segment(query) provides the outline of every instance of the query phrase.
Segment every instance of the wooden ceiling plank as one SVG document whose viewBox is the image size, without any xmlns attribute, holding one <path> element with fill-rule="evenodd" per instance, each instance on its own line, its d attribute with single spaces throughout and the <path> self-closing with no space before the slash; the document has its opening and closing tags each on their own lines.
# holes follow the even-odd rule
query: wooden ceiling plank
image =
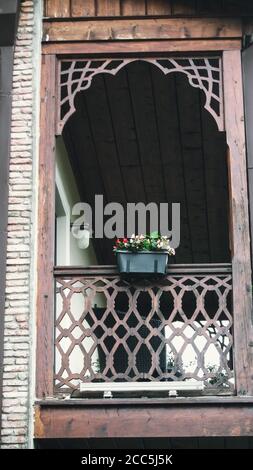
<svg viewBox="0 0 253 470">
<path fill-rule="evenodd" d="M 225 15 L 228 11 L 230 15 L 248 15 L 253 14 L 253 8 L 252 1 L 246 0 L 227 0 L 223 2 L 224 4 L 224 11 Z"/>
<path fill-rule="evenodd" d="M 75 119 L 70 119 L 66 126 L 66 128 L 71 136 L 73 151 L 72 165 L 75 169 L 76 178 L 79 182 L 81 196 L 84 198 L 84 202 L 88 202 L 89 204 L 94 205 L 94 194 L 104 194 L 104 188 L 99 166 L 97 162 L 96 151 L 94 147 L 87 116 L 84 109 L 82 113 L 77 111 L 73 117 Z M 63 136 L 65 137 L 65 132 L 63 132 Z"/>
<path fill-rule="evenodd" d="M 200 118 L 198 102 L 199 102 L 199 91 L 189 85 L 187 78 L 180 74 L 176 76 L 178 106 L 180 114 L 180 126 L 181 134 L 186 186 L 188 212 L 189 216 L 190 230 L 194 257 L 193 262 L 209 262 L 209 244 L 208 240 L 209 236 L 208 232 L 206 212 L 205 190 L 204 186 L 203 175 L 202 144 L 201 137 Z"/>
<path fill-rule="evenodd" d="M 174 15 L 192 15 L 196 14 L 196 9 L 195 0 L 184 0 L 180 1 L 176 0 L 172 0 L 172 10 Z"/>
<path fill-rule="evenodd" d="M 160 15 L 170 15 L 172 14 L 171 1 L 169 0 L 147 0 L 147 15 L 155 15 L 153 16 Z"/>
<path fill-rule="evenodd" d="M 148 202 L 166 202 L 166 198 L 164 188 L 161 167 L 161 163 L 157 157 L 159 153 L 159 144 L 155 119 L 155 113 L 154 104 L 152 96 L 152 86 L 150 78 L 148 74 L 149 66 L 146 62 L 139 62 L 138 68 L 135 63 L 129 65 L 127 69 L 128 78 L 137 133 L 139 144 L 141 160 L 145 184 L 145 191 Z"/>
<path fill-rule="evenodd" d="M 209 16 L 213 15 L 224 14 L 224 2 L 221 0 L 197 0 L 196 5 L 196 11 L 198 15 L 209 15 Z"/>
<path fill-rule="evenodd" d="M 205 98 L 201 92 L 200 99 L 200 111 L 201 117 L 203 150 L 205 179 L 206 184 L 205 187 L 207 204 L 208 222 L 208 229 L 209 233 L 211 262 L 225 262 L 230 261 L 229 242 L 228 213 L 229 215 L 228 196 L 227 167 L 226 161 L 227 155 L 225 134 L 218 131 L 216 124 L 210 114 L 204 108 L 205 102 Z"/>
<path fill-rule="evenodd" d="M 137 0 L 139 1 L 133 0 L 123 0 L 122 3 L 122 8 L 121 6 L 123 16 L 141 16 L 146 14 L 146 9 L 145 0 Z"/>
<path fill-rule="evenodd" d="M 86 1 L 80 0 L 71 0 L 71 16 L 74 17 L 87 17 L 92 16 L 93 18 L 96 14 L 96 7 L 95 0 L 84 0 Z"/>
<path fill-rule="evenodd" d="M 103 75 L 97 76 L 92 85 L 83 95 L 86 110 L 89 116 L 92 133 L 93 143 L 97 156 L 102 177 L 103 177 L 107 201 L 124 201 L 124 194 L 118 162 L 117 155 L 117 151 L 111 123 L 111 118 L 109 113 L 104 84 L 104 79 Z"/>
<path fill-rule="evenodd" d="M 121 167 L 121 171 L 124 179 L 127 202 L 145 202 L 146 198 L 145 194 L 142 170 L 140 166 L 139 145 L 137 139 L 131 104 L 125 67 L 114 77 L 106 77 L 106 87 L 111 110 L 112 118 L 114 123 L 115 135 L 118 151 L 119 160 Z"/>
<path fill-rule="evenodd" d="M 49 0 L 47 1 L 46 10 L 46 15 L 51 18 L 70 17 L 70 0 Z"/>
<path fill-rule="evenodd" d="M 175 80 L 175 75 L 173 74 L 166 77 L 152 68 L 152 78 L 154 90 L 154 97 L 156 105 L 156 112 L 160 143 L 160 149 L 163 166 L 163 171 L 166 189 L 166 198 L 169 203 L 181 203 L 181 242 L 176 254 L 175 262 L 179 262 L 192 263 L 192 251 L 186 201 L 186 191 L 183 170 L 182 151 L 180 137 L 179 118 L 176 99 Z"/>
<path fill-rule="evenodd" d="M 94 148 L 95 147 L 106 195 L 106 202 L 118 202 L 124 204 L 126 199 L 124 186 L 124 182 L 122 176 L 117 154 L 117 148 L 107 99 L 103 75 L 99 75 L 91 86 L 83 95 L 86 108 L 89 116 L 93 139 Z M 115 264 L 115 258 L 112 251 L 113 241 L 106 238 L 104 238 L 102 243 L 104 248 L 105 264 Z"/>
<path fill-rule="evenodd" d="M 97 16 L 120 16 L 120 0 L 96 0 L 96 6 Z"/>
</svg>

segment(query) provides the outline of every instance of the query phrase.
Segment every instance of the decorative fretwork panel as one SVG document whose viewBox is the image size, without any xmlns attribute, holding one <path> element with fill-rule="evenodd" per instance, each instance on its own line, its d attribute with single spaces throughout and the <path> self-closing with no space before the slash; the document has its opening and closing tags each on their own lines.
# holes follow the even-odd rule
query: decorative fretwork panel
<svg viewBox="0 0 253 470">
<path fill-rule="evenodd" d="M 184 58 L 157 58 L 105 59 L 85 60 L 81 59 L 75 60 L 64 60 L 59 63 L 59 96 L 57 126 L 57 133 L 60 134 L 67 120 L 75 112 L 75 97 L 78 92 L 88 89 L 90 86 L 94 77 L 101 73 L 106 74 L 115 75 L 124 67 L 133 62 L 141 60 L 152 64 L 157 67 L 166 75 L 177 72 L 185 74 L 189 81 L 190 85 L 203 91 L 206 99 L 205 104 L 205 108 L 214 118 L 220 131 L 224 131 L 223 98 L 222 73 L 222 63 L 220 57 L 188 57 Z"/>
<path fill-rule="evenodd" d="M 55 386 L 58 391 L 77 388 L 80 382 L 103 381 L 144 381 L 184 380 L 193 379 L 215 385 L 223 377 L 229 382 L 233 374 L 232 346 L 233 342 L 232 333 L 233 321 L 231 313 L 231 288 L 232 281 L 230 272 L 202 274 L 197 272 L 193 274 L 169 274 L 164 278 L 152 284 L 148 281 L 134 284 L 121 279 L 115 274 L 77 275 L 57 274 L 56 279 L 55 359 Z"/>
</svg>

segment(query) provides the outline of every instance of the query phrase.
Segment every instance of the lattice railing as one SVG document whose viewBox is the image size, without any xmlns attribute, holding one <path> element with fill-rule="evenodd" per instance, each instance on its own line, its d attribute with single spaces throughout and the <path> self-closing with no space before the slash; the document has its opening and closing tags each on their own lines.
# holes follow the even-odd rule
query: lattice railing
<svg viewBox="0 0 253 470">
<path fill-rule="evenodd" d="M 83 270 L 76 268 L 55 268 L 56 288 L 55 345 L 55 387 L 58 392 L 78 388 L 80 382 L 113 381 L 143 381 L 189 380 L 204 381 L 209 386 L 220 386 L 233 387 L 233 361 L 232 354 L 233 338 L 232 334 L 233 322 L 231 307 L 232 278 L 230 265 L 176 265 L 169 268 L 165 277 L 153 283 L 147 280 L 131 283 L 119 277 L 114 267 L 95 267 Z"/>
</svg>

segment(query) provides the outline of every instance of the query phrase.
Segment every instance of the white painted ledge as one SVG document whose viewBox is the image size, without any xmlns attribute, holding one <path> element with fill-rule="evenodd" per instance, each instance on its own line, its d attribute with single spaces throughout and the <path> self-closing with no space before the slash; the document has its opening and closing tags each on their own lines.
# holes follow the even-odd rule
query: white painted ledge
<svg viewBox="0 0 253 470">
<path fill-rule="evenodd" d="M 80 392 L 103 392 L 104 394 L 118 392 L 158 392 L 185 391 L 203 391 L 204 387 L 204 382 L 188 381 L 155 382 L 114 382 L 92 383 L 80 383 Z"/>
</svg>

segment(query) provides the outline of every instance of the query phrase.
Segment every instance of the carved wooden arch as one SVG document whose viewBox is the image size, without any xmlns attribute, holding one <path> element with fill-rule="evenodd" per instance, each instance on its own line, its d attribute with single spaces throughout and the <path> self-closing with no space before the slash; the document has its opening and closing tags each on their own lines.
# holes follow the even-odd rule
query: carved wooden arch
<svg viewBox="0 0 253 470">
<path fill-rule="evenodd" d="M 59 88 L 59 96 L 56 129 L 57 135 L 61 134 L 63 128 L 68 119 L 75 111 L 75 104 L 74 102 L 76 94 L 89 88 L 95 76 L 102 73 L 106 73 L 114 76 L 124 67 L 130 63 L 141 60 L 152 64 L 157 67 L 166 75 L 177 72 L 184 73 L 187 77 L 190 85 L 203 91 L 206 97 L 205 108 L 213 117 L 215 120 L 219 131 L 224 131 L 223 81 L 222 80 L 222 62 L 221 57 L 186 57 L 174 58 L 147 58 L 107 59 L 88 59 L 62 60 L 60 64 L 58 80 Z"/>
</svg>

